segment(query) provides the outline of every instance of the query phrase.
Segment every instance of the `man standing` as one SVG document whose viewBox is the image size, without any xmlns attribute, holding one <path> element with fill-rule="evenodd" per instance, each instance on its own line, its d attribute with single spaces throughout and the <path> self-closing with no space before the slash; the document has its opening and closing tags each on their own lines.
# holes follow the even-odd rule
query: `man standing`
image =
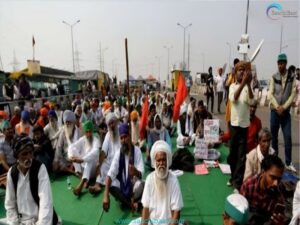
<svg viewBox="0 0 300 225">
<path fill-rule="evenodd" d="M 296 86 L 296 80 L 292 74 L 288 73 L 286 66 L 287 66 L 287 55 L 283 53 L 278 55 L 277 66 L 278 64 L 278 72 L 272 76 L 270 83 L 269 93 L 271 112 L 270 122 L 272 137 L 272 147 L 278 155 L 278 131 L 281 126 L 284 139 L 285 151 L 285 161 L 287 169 L 288 169 L 296 173 L 296 169 L 292 163 L 292 149 L 291 126 L 291 121 L 290 108 L 292 103 L 295 96 Z"/>
<path fill-rule="evenodd" d="M 87 187 L 88 182 L 90 178 L 95 177 L 97 161 L 99 156 L 99 151 L 100 145 L 98 137 L 94 133 L 93 125 L 91 121 L 86 121 L 83 126 L 83 130 L 84 136 L 82 137 L 74 143 L 69 146 L 68 153 L 70 161 L 74 163 L 73 164 L 75 169 L 75 173 L 79 173 L 83 175 L 80 182 L 77 186 L 73 191 L 74 195 L 79 195 L 83 187 Z"/>
<path fill-rule="evenodd" d="M 53 218 L 53 209 L 51 187 L 47 171 L 44 165 L 33 159 L 33 144 L 29 137 L 22 135 L 15 139 L 13 150 L 18 163 L 9 170 L 7 178 L 7 186 L 5 200 L 5 208 L 7 212 L 7 224 L 39 224 L 48 225 L 57 224 L 57 216 Z"/>
<path fill-rule="evenodd" d="M 159 224 L 181 224 L 180 217 L 180 212 L 183 207 L 183 202 L 180 188 L 179 183 L 177 177 L 173 173 L 169 172 L 169 168 L 172 163 L 172 155 L 170 146 L 164 141 L 161 140 L 156 142 L 153 146 L 151 150 L 151 157 L 152 167 L 156 169 L 148 175 L 146 179 L 145 186 L 142 198 L 143 211 L 142 212 L 142 217 L 135 220 L 130 223 L 130 225 L 139 224 L 145 225 L 152 224 L 158 225 Z"/>
<path fill-rule="evenodd" d="M 131 209 L 138 209 L 136 204 L 140 199 L 143 192 L 143 184 L 140 180 L 144 172 L 144 165 L 141 150 L 136 146 L 130 144 L 129 127 L 127 124 L 124 123 L 119 126 L 119 132 L 121 140 L 121 146 L 120 150 L 116 152 L 106 178 L 105 184 L 105 190 L 103 200 L 103 209 L 108 212 L 110 204 L 109 192 L 121 203 L 121 207 L 125 207 Z"/>
<path fill-rule="evenodd" d="M 281 179 L 284 171 L 284 165 L 280 158 L 274 155 L 269 155 L 263 159 L 261 167 L 262 167 L 262 171 L 259 175 L 251 176 L 245 180 L 241 188 L 240 193 L 247 199 L 249 203 L 250 213 L 250 217 L 247 225 L 262 225 L 266 224 L 279 225 L 285 224 L 285 201 L 284 197 L 279 188 Z"/>
<path fill-rule="evenodd" d="M 230 152 L 227 159 L 229 165 L 231 169 L 231 178 L 228 185 L 233 185 L 238 191 L 243 181 L 243 177 L 245 168 L 246 157 L 247 139 L 248 128 L 250 121 L 250 113 L 249 106 L 253 100 L 253 93 L 250 85 L 252 78 L 251 69 L 251 65 L 249 62 L 241 61 L 235 65 L 236 82 L 230 86 L 229 93 L 229 99 L 231 103 L 231 120 L 230 132 L 231 136 L 230 145 Z"/>
<path fill-rule="evenodd" d="M 214 80 L 212 72 L 212 67 L 209 67 L 208 72 L 209 73 L 207 78 L 206 85 L 207 104 L 207 108 L 209 108 L 209 100 L 211 97 L 211 113 L 213 113 L 214 103 Z"/>
<path fill-rule="evenodd" d="M 215 78 L 216 84 L 216 89 L 218 97 L 218 112 L 221 113 L 220 108 L 223 98 L 224 88 L 224 80 L 225 82 L 223 75 L 222 77 L 223 73 L 223 69 L 221 68 L 219 68 L 218 73 L 219 71 L 219 75 Z"/>
</svg>

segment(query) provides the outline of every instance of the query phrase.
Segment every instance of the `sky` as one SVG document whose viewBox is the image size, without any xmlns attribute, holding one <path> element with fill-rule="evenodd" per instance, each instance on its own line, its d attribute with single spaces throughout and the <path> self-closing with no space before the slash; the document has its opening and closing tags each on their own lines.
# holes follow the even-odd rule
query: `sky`
<svg viewBox="0 0 300 225">
<path fill-rule="evenodd" d="M 167 78 L 168 71 L 172 68 L 178 68 L 183 61 L 184 29 L 176 24 L 179 23 L 183 26 L 192 25 L 186 29 L 185 62 L 189 61 L 191 74 L 194 78 L 197 72 L 207 71 L 209 66 L 213 66 L 213 73 L 217 74 L 217 68 L 232 62 L 235 57 L 242 58 L 237 50 L 237 46 L 245 30 L 247 1 L 243 0 L 116 0 L 38 0 L 0 0 L 0 69 L 7 71 L 12 71 L 14 66 L 18 69 L 26 68 L 28 59 L 33 59 L 32 36 L 35 40 L 35 59 L 40 61 L 41 65 L 65 70 L 73 71 L 71 32 L 71 28 L 61 21 L 72 24 L 79 20 L 81 21 L 73 26 L 73 32 L 75 55 L 74 53 L 76 71 L 93 70 L 100 70 L 101 63 L 105 72 L 116 75 L 118 79 L 125 79 L 126 75 L 125 50 L 125 37 L 128 41 L 129 73 L 135 77 L 141 76 L 146 78 L 150 73 L 162 81 Z M 260 52 L 254 61 L 259 79 L 269 79 L 277 70 L 277 56 L 280 50 L 281 28 L 282 26 L 282 51 L 288 55 L 288 65 L 299 67 L 299 1 L 278 0 L 276 1 L 250 0 L 248 29 L 250 48 L 248 52 L 251 57 L 262 38 L 264 42 Z M 281 12 L 295 12 L 296 17 L 286 17 L 267 14 L 266 10 L 273 3 L 279 3 L 282 7 Z M 100 64 L 100 46 L 102 59 Z M 169 65 L 168 62 L 168 51 L 169 47 Z"/>
</svg>

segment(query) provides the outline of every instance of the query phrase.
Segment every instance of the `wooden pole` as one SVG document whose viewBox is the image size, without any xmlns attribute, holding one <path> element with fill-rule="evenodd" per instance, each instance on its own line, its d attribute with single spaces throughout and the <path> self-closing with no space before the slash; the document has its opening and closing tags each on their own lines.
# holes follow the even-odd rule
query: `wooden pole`
<svg viewBox="0 0 300 225">
<path fill-rule="evenodd" d="M 128 116 L 129 130 L 131 134 L 131 127 L 130 112 L 131 114 L 130 109 L 130 104 L 131 100 L 130 97 L 130 93 L 129 76 L 129 67 L 128 50 L 128 45 L 127 38 L 125 38 L 125 46 L 126 62 L 126 66 L 127 82 L 127 104 Z M 131 143 L 131 135 L 130 137 L 130 145 Z"/>
</svg>

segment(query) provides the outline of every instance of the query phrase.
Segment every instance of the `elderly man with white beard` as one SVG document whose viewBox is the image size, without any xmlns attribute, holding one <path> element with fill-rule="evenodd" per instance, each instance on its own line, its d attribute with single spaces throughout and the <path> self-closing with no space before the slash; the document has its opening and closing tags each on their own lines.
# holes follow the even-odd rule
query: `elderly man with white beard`
<svg viewBox="0 0 300 225">
<path fill-rule="evenodd" d="M 49 122 L 44 128 L 44 134 L 50 139 L 53 149 L 56 149 L 57 142 L 59 137 L 59 133 L 63 130 L 61 126 L 60 128 L 58 124 L 58 119 L 55 111 L 53 110 L 49 110 L 48 114 Z"/>
<path fill-rule="evenodd" d="M 169 168 L 172 163 L 172 155 L 170 146 L 164 141 L 160 140 L 155 142 L 151 150 L 151 157 L 152 167 L 156 169 L 147 176 L 146 180 L 143 194 L 142 199 L 143 209 L 142 213 L 142 217 L 135 220 L 130 223 L 130 225 L 159 225 L 168 225 L 181 224 L 180 217 L 180 212 L 183 206 L 183 202 L 180 188 L 179 183 L 176 177 L 173 173 L 169 172 Z"/>
<path fill-rule="evenodd" d="M 74 112 L 73 112 L 69 110 L 65 110 L 63 115 L 63 119 L 64 123 L 63 130 L 60 134 L 58 140 L 56 148 L 54 161 L 53 164 L 53 171 L 57 173 L 61 172 L 65 172 L 70 173 L 76 175 L 81 175 L 75 173 L 73 167 L 72 162 L 69 161 L 68 156 L 68 148 L 69 146 L 80 138 L 80 131 L 75 125 L 76 120 Z"/>
<path fill-rule="evenodd" d="M 112 162 L 112 160 L 116 152 L 119 151 L 121 146 L 119 133 L 118 128 L 118 120 L 115 114 L 111 112 L 109 112 L 106 116 L 106 123 L 108 127 L 108 131 L 105 136 L 104 140 L 99 156 L 98 170 L 99 174 L 96 179 L 96 182 L 94 186 L 89 186 L 89 191 L 91 194 L 95 194 L 101 191 L 101 186 L 105 186 L 105 179 L 108 171 Z"/>
<path fill-rule="evenodd" d="M 144 165 L 141 151 L 138 147 L 133 145 L 130 142 L 129 127 L 127 123 L 124 123 L 119 126 L 119 132 L 121 140 L 121 146 L 120 150 L 116 153 L 114 157 L 110 168 L 107 174 L 105 185 L 105 189 L 103 199 L 103 209 L 108 213 L 110 205 L 110 201 L 109 192 L 120 202 L 122 208 L 128 208 L 133 210 L 137 210 L 142 195 L 144 183 L 141 180 L 142 176 L 144 172 Z"/>
<path fill-rule="evenodd" d="M 84 136 L 82 137 L 74 143 L 70 145 L 68 151 L 68 155 L 70 160 L 73 164 L 75 169 L 75 173 L 79 173 L 83 175 L 80 182 L 75 189 L 72 190 L 75 195 L 80 195 L 83 187 L 87 187 L 88 182 L 90 178 L 95 177 L 96 172 L 96 168 L 99 155 L 100 143 L 98 137 L 95 135 L 93 125 L 91 121 L 86 121 L 83 125 L 83 130 Z"/>
</svg>

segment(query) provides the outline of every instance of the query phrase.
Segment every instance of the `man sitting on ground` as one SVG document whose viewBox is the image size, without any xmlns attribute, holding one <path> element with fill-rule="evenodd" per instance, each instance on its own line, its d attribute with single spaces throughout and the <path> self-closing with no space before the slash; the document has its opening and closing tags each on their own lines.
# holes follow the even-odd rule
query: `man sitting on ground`
<svg viewBox="0 0 300 225">
<path fill-rule="evenodd" d="M 106 122 L 108 127 L 108 131 L 105 136 L 104 140 L 99 156 L 99 160 L 97 168 L 98 175 L 97 176 L 95 185 L 89 187 L 89 192 L 93 194 L 95 194 L 101 191 L 101 185 L 104 186 L 106 177 L 111 165 L 113 159 L 116 152 L 120 150 L 121 143 L 120 145 L 120 138 L 118 128 L 118 120 L 114 113 L 113 112 L 109 112 L 106 116 Z"/>
<path fill-rule="evenodd" d="M 33 134 L 34 152 L 34 158 L 42 163 L 46 166 L 48 172 L 52 171 L 52 165 L 55 153 L 52 147 L 51 141 L 49 139 L 44 133 L 43 127 L 38 125 L 36 125 L 33 130 Z"/>
<path fill-rule="evenodd" d="M 84 136 L 82 137 L 74 143 L 69 146 L 68 153 L 70 160 L 73 164 L 75 169 L 75 173 L 82 174 L 81 181 L 73 191 L 74 195 L 79 195 L 83 187 L 87 187 L 90 178 L 95 177 L 97 161 L 98 161 L 100 145 L 98 137 L 94 134 L 92 121 L 86 121 L 83 126 L 83 130 Z"/>
<path fill-rule="evenodd" d="M 250 176 L 253 176 L 260 173 L 261 171 L 261 164 L 263 159 L 268 155 L 272 155 L 276 152 L 275 151 L 271 146 L 270 148 L 271 142 L 271 133 L 268 128 L 264 128 L 259 132 L 258 137 L 258 145 L 251 151 L 247 154 L 246 159 L 246 164 L 244 176 L 244 180 Z"/>
<path fill-rule="evenodd" d="M 130 139 L 129 132 L 129 126 L 124 123 L 119 126 L 119 132 L 121 140 L 121 146 L 120 150 L 116 153 L 114 157 L 106 178 L 106 183 L 104 195 L 103 200 L 103 209 L 107 212 L 109 211 L 110 203 L 109 192 L 121 203 L 121 207 L 125 207 L 131 209 L 137 209 L 143 190 L 143 184 L 140 180 L 144 172 L 144 165 L 141 150 L 136 146 L 129 144 Z"/>
<path fill-rule="evenodd" d="M 147 143 L 147 153 L 146 151 L 147 159 L 146 163 L 150 168 L 151 166 L 150 151 L 152 147 L 152 146 L 156 141 L 161 140 L 166 141 L 170 146 L 171 147 L 172 145 L 170 137 L 168 130 L 164 127 L 162 126 L 162 122 L 161 118 L 159 114 L 156 114 L 155 118 L 154 116 L 154 128 L 152 129 L 148 132 Z"/>
<path fill-rule="evenodd" d="M 243 196 L 239 194 L 235 193 L 228 196 L 225 201 L 225 209 L 223 215 L 223 225 L 242 225 L 246 224 L 248 220 L 249 210 L 249 205 L 247 199 Z"/>
<path fill-rule="evenodd" d="M 33 153 L 34 147 L 30 138 L 25 135 L 23 135 L 16 138 L 13 149 L 15 158 L 16 157 L 18 163 L 9 170 L 7 178 L 7 186 L 5 200 L 5 206 L 7 218 L 6 219 L 8 224 L 40 224 L 47 225 L 58 224 L 58 219 L 56 214 L 53 210 L 52 196 L 50 183 L 47 171 L 44 165 L 33 159 Z"/>
<path fill-rule="evenodd" d="M 247 178 L 243 184 L 241 188 L 240 193 L 245 196 L 249 203 L 250 212 L 250 216 L 247 225 L 263 225 L 267 223 L 274 225 L 280 225 L 285 224 L 284 222 L 286 218 L 285 217 L 284 209 L 285 201 L 284 197 L 279 188 L 280 183 L 285 167 L 283 163 L 280 158 L 274 155 L 269 155 L 263 159 L 261 167 L 262 167 L 262 171 L 260 174 L 253 176 Z"/>
<path fill-rule="evenodd" d="M 54 161 L 53 164 L 53 168 L 54 172 L 58 173 L 61 172 L 65 172 L 70 173 L 76 175 L 74 171 L 72 163 L 69 161 L 68 156 L 68 148 L 69 146 L 80 138 L 80 130 L 75 126 L 75 122 L 76 120 L 74 112 L 73 112 L 69 110 L 65 110 L 63 116 L 64 125 L 63 126 L 63 131 L 61 132 L 60 133 L 56 148 Z"/>
<path fill-rule="evenodd" d="M 169 168 L 172 163 L 172 155 L 170 146 L 164 141 L 161 140 L 154 143 L 151 150 L 151 157 L 152 167 L 156 169 L 147 176 L 144 190 L 142 198 L 143 211 L 142 212 L 142 217 L 135 220 L 130 223 L 130 225 L 140 224 L 144 225 L 153 224 L 157 225 L 160 224 L 181 224 L 180 217 L 180 212 L 183 207 L 183 202 L 180 188 L 179 183 L 177 177 L 173 173 L 169 172 Z"/>
</svg>

